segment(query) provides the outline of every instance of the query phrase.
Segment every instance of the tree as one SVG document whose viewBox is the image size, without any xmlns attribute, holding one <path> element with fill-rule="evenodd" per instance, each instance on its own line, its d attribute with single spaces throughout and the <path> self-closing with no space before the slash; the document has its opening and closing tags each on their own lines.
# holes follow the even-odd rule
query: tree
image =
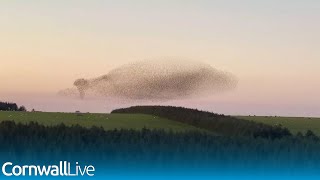
<svg viewBox="0 0 320 180">
<path fill-rule="evenodd" d="M 25 107 L 26 106 L 20 106 L 18 110 L 18 111 L 22 111 L 26 112 L 27 111 Z"/>
<path fill-rule="evenodd" d="M 314 137 L 315 135 L 313 131 L 309 130 L 308 130 L 305 135 L 307 137 Z"/>
<path fill-rule="evenodd" d="M 313 131 L 309 130 L 308 130 L 305 135 L 305 137 L 315 140 L 319 140 L 319 139 L 315 134 Z"/>
</svg>

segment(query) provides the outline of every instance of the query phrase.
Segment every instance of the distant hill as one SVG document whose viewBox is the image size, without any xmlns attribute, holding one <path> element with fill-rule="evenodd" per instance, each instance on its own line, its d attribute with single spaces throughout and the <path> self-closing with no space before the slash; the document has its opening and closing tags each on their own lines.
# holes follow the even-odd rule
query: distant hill
<svg viewBox="0 0 320 180">
<path fill-rule="evenodd" d="M 204 129 L 214 132 L 221 135 L 230 136 L 247 136 L 267 138 L 271 138 L 271 139 L 284 137 L 285 136 L 292 136 L 288 129 L 278 126 L 273 126 L 265 124 L 236 118 L 237 117 L 225 116 L 225 115 L 191 109 L 181 107 L 163 106 L 135 106 L 133 107 L 113 110 L 111 113 L 128 113 L 132 114 L 136 113 L 141 114 L 148 114 L 161 117 L 195 126 Z"/>
</svg>

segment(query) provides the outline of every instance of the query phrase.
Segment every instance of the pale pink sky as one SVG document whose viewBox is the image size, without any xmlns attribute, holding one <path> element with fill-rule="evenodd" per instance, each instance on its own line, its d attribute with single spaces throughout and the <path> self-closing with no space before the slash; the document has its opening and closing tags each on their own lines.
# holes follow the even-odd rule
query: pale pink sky
<svg viewBox="0 0 320 180">
<path fill-rule="evenodd" d="M 15 101 L 28 107 L 46 111 L 72 111 L 76 110 L 100 112 L 105 112 L 117 107 L 126 106 L 131 104 L 118 104 L 102 99 L 92 99 L 84 102 L 76 99 L 65 99 L 55 95 L 58 90 L 71 86 L 74 80 L 80 77 L 94 77 L 105 74 L 113 68 L 129 62 L 144 59 L 163 57 L 183 57 L 207 63 L 219 69 L 230 71 L 239 78 L 238 88 L 234 91 L 207 98 L 168 102 L 163 104 L 180 105 L 230 114 L 280 115 L 297 116 L 320 116 L 320 50 L 320 23 L 320 2 L 311 0 L 301 1 L 296 0 L 242 1 L 208 1 L 204 0 L 194 1 L 182 1 L 178 0 L 166 1 L 108 1 L 95 0 L 91 1 L 72 0 L 68 1 L 38 1 L 32 0 L 27 2 L 3 1 L 0 7 L 0 21 L 1 25 L 0 36 L 0 101 Z"/>
</svg>

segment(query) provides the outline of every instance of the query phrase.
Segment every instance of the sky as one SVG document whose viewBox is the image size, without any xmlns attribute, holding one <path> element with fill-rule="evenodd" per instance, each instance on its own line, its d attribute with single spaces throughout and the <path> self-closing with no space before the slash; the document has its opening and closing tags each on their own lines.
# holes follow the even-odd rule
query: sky
<svg viewBox="0 0 320 180">
<path fill-rule="evenodd" d="M 208 98 L 190 99 L 160 103 L 164 105 L 178 105 L 234 115 L 250 115 L 313 116 L 320 117 L 320 22 L 320 1 L 316 0 L 220 0 L 138 0 L 134 1 L 126 0 L 109 1 L 105 0 L 28 0 L 1 0 L 0 5 L 0 101 L 13 101 L 41 111 L 74 111 L 107 112 L 114 108 L 133 105 L 129 103 L 116 103 L 101 99 L 84 100 L 63 98 L 56 96 L 57 91 L 71 86 L 75 79 L 82 77 L 95 77 L 105 74 L 110 70 L 127 63 L 139 60 L 169 57 L 185 58 L 207 63 L 218 69 L 231 72 L 239 78 L 238 89 Z"/>
</svg>

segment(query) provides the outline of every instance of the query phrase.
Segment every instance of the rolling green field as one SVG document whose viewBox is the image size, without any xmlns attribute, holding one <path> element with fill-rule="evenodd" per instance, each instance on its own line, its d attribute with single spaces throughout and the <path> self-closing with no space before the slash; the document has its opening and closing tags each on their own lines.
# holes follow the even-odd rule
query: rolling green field
<svg viewBox="0 0 320 180">
<path fill-rule="evenodd" d="M 297 132 L 301 132 L 304 133 L 308 130 L 309 130 L 313 131 L 316 135 L 320 136 L 320 118 L 315 118 L 295 117 L 275 117 L 255 116 L 237 116 L 237 118 L 259 122 L 271 125 L 280 125 L 280 124 L 284 127 L 288 128 L 291 132 L 291 133 L 296 134 Z"/>
<path fill-rule="evenodd" d="M 55 125 L 63 123 L 68 126 L 74 125 L 78 124 L 84 127 L 91 127 L 93 126 L 102 127 L 106 130 L 118 128 L 116 129 L 141 129 L 145 127 L 149 129 L 161 129 L 177 131 L 202 131 L 201 129 L 182 123 L 162 118 L 156 117 L 150 115 L 136 114 L 103 114 L 85 113 L 81 114 L 71 113 L 63 113 L 41 112 L 22 112 L 4 111 L 0 111 L 0 121 L 9 120 L 13 120 L 18 123 L 27 123 L 31 121 L 37 122 L 44 125 L 48 126 Z"/>
<path fill-rule="evenodd" d="M 79 124 L 84 127 L 101 126 L 106 130 L 115 129 L 141 129 L 144 127 L 151 129 L 161 129 L 177 131 L 206 131 L 190 125 L 154 116 L 141 114 L 110 114 L 88 113 L 79 114 L 73 113 L 68 113 L 36 112 L 24 112 L 4 111 L 0 111 L 0 121 L 9 120 L 13 120 L 18 123 L 27 123 L 31 121 L 34 121 L 47 126 L 56 125 L 63 123 L 68 126 Z M 254 116 L 237 116 L 237 118 L 258 122 L 273 125 L 281 125 L 289 129 L 294 134 L 300 131 L 300 132 L 304 133 L 308 130 L 312 130 L 316 134 L 320 136 L 320 118 L 289 117 L 276 117 Z"/>
</svg>

